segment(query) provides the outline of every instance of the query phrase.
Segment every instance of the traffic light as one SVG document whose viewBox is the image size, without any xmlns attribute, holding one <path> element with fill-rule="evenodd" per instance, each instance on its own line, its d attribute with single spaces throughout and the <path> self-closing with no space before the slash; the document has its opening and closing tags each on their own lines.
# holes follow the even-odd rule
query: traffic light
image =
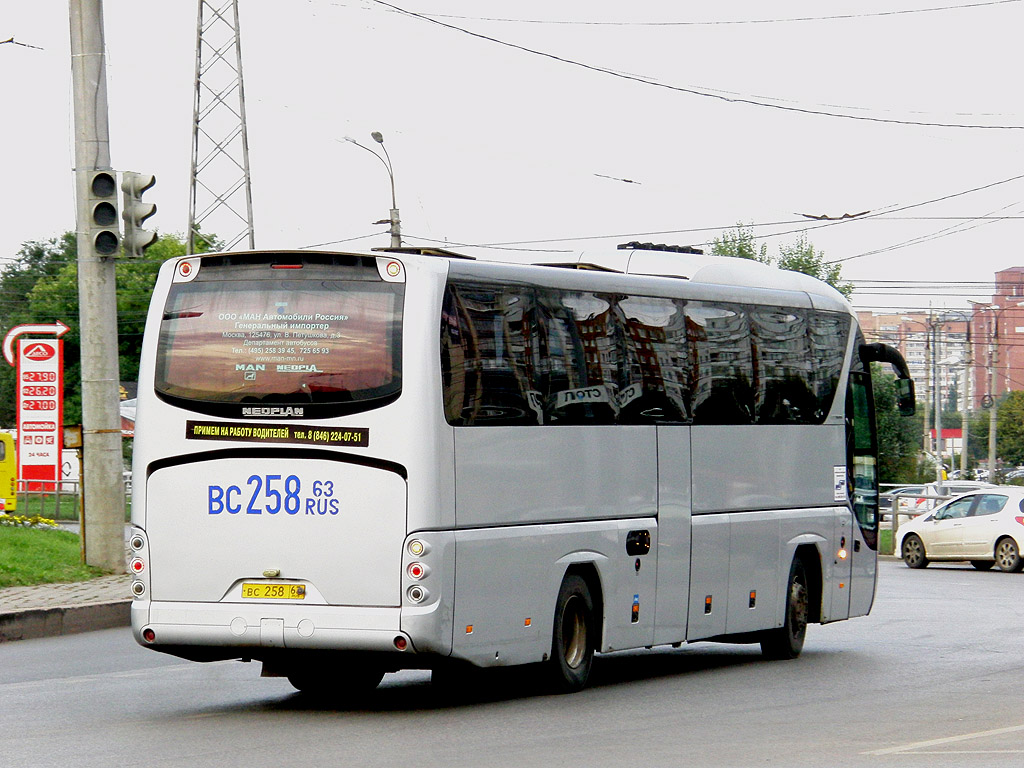
<svg viewBox="0 0 1024 768">
<path fill-rule="evenodd" d="M 141 201 L 142 194 L 154 186 L 156 182 L 155 175 L 126 171 L 123 175 L 121 188 L 123 192 L 123 210 L 122 214 L 125 224 L 123 247 L 125 256 L 138 258 L 144 256 L 144 251 L 158 239 L 156 232 L 141 228 L 142 223 L 156 212 L 156 204 Z"/>
<path fill-rule="evenodd" d="M 117 185 L 114 171 L 101 170 L 92 172 L 88 189 L 88 223 L 90 237 L 95 253 L 101 256 L 115 256 L 120 246 L 120 232 L 118 226 L 118 215 L 116 205 L 116 197 Z"/>
</svg>

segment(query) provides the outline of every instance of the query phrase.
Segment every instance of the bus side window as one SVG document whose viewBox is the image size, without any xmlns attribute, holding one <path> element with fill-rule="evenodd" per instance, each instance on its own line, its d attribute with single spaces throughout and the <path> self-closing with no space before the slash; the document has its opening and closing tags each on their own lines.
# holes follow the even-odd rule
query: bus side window
<svg viewBox="0 0 1024 768">
<path fill-rule="evenodd" d="M 753 366 L 750 329 L 746 312 L 739 305 L 707 302 L 691 302 L 686 305 L 689 340 L 694 353 L 694 424 L 750 424 L 754 422 Z"/>
<path fill-rule="evenodd" d="M 614 297 L 594 293 L 543 289 L 538 291 L 538 318 L 539 386 L 544 406 L 545 423 L 576 424 L 614 424 L 618 413 L 618 380 L 623 351 L 620 327 L 613 309 Z"/>
<path fill-rule="evenodd" d="M 498 284 L 487 285 L 461 284 L 449 286 L 443 305 L 441 350 L 445 411 L 448 422 L 457 426 L 535 424 L 539 422 L 531 351 L 534 341 L 531 329 L 533 322 L 533 295 L 531 290 L 517 286 Z"/>
<path fill-rule="evenodd" d="M 750 315 L 754 355 L 756 416 L 758 423 L 774 424 L 797 423 L 814 423 L 818 405 L 811 391 L 811 354 L 806 315 L 803 311 L 778 308 L 751 308 Z"/>
<path fill-rule="evenodd" d="M 809 319 L 809 327 L 813 360 L 811 371 L 811 387 L 817 402 L 817 423 L 823 422 L 830 410 L 838 387 L 848 342 L 851 321 L 848 316 L 835 313 L 811 312 Z"/>
<path fill-rule="evenodd" d="M 688 423 L 691 406 L 690 377 L 684 301 L 676 299 L 626 296 L 617 302 L 617 313 L 624 332 L 625 352 L 620 373 L 618 422 L 623 424 Z"/>
</svg>

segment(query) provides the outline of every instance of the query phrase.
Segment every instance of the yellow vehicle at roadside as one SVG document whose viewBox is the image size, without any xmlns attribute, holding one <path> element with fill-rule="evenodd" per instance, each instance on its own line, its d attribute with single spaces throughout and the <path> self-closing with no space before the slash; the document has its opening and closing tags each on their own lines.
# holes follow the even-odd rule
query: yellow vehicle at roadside
<svg viewBox="0 0 1024 768">
<path fill-rule="evenodd" d="M 0 432 L 0 513 L 10 513 L 16 509 L 17 501 L 17 465 L 14 439 L 10 434 Z"/>
</svg>

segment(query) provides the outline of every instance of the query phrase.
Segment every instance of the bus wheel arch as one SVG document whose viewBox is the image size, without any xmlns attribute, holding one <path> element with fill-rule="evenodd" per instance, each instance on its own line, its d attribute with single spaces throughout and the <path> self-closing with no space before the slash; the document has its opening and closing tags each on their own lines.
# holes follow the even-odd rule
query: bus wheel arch
<svg viewBox="0 0 1024 768">
<path fill-rule="evenodd" d="M 821 623 L 821 614 L 823 598 L 823 572 L 821 555 L 817 547 L 811 544 L 803 544 L 796 548 L 794 559 L 799 559 L 803 564 L 807 581 L 808 599 L 808 623 Z"/>
<path fill-rule="evenodd" d="M 563 693 L 575 692 L 585 687 L 590 673 L 594 654 L 601 646 L 601 630 L 603 622 L 603 598 L 598 575 L 592 564 L 579 564 L 567 569 L 560 584 L 555 603 L 552 630 L 551 658 L 546 663 L 548 671 L 546 677 L 554 690 Z"/>
<path fill-rule="evenodd" d="M 820 622 L 821 586 L 821 576 L 820 557 L 815 547 L 807 545 L 797 548 L 792 559 L 786 584 L 785 614 L 782 626 L 761 633 L 760 642 L 763 655 L 771 659 L 795 659 L 800 655 L 805 639 L 807 626 L 817 618 Z"/>
</svg>

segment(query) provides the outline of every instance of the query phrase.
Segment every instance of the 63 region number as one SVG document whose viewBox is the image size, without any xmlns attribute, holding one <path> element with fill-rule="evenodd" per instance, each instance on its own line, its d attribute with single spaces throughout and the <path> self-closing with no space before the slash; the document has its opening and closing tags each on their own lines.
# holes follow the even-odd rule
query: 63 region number
<svg viewBox="0 0 1024 768">
<path fill-rule="evenodd" d="M 304 496 L 301 479 L 294 475 L 283 476 L 274 474 L 254 475 L 248 477 L 244 489 L 237 485 L 208 485 L 208 514 L 213 515 L 225 513 L 232 515 L 243 513 L 248 515 L 275 514 L 298 515 L 336 515 L 340 512 L 338 500 L 334 495 L 334 481 L 316 480 L 312 482 L 310 491 Z"/>
</svg>

